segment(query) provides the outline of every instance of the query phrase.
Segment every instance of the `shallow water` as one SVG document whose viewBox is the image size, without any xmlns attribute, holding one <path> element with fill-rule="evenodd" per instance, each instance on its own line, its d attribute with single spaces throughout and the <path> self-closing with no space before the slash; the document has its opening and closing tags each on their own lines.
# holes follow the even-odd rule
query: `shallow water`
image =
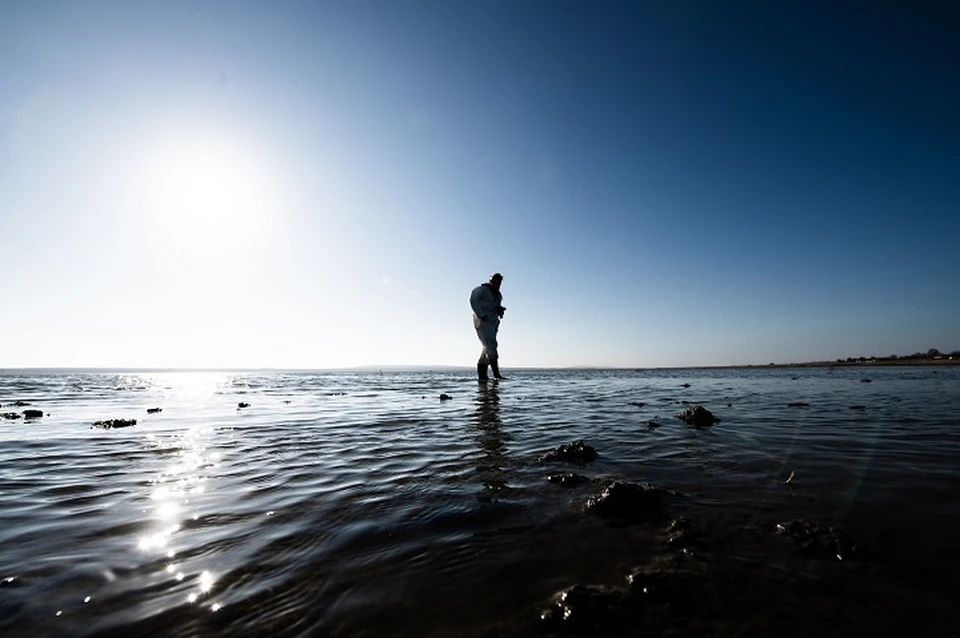
<svg viewBox="0 0 960 638">
<path fill-rule="evenodd" d="M 752 614 L 772 616 L 763 625 L 794 636 L 814 628 L 848 634 L 865 625 L 894 636 L 911 627 L 927 635 L 951 635 L 960 618 L 952 608 L 959 564 L 960 367 L 938 367 L 620 371 L 515 371 L 508 381 L 481 385 L 465 373 L 300 373 L 0 374 L 0 413 L 25 410 L 8 404 L 20 399 L 47 413 L 41 420 L 0 420 L 0 630 L 6 635 L 266 635 L 519 635 L 540 630 L 538 619 L 555 593 L 576 583 L 620 586 L 629 569 L 664 554 L 664 521 L 613 525 L 584 511 L 585 500 L 601 491 L 603 479 L 645 481 L 679 491 L 663 516 L 694 519 L 710 541 L 701 552 L 729 564 L 760 565 L 767 572 L 745 571 L 745 580 L 783 588 L 769 611 L 738 612 L 709 628 L 719 636 L 763 633 Z M 774 531 L 777 523 L 795 518 L 838 525 L 878 556 L 866 570 L 802 557 Z M 579 438 L 596 447 L 600 458 L 582 468 L 538 459 L 551 448 Z M 723 420 L 710 428 L 696 429 L 673 417 L 687 401 L 705 406 Z M 597 482 L 566 490 L 544 479 L 559 471 L 576 471 Z M 791 583 L 808 576 L 833 588 L 825 599 Z M 90 427 L 97 420 L 135 417 L 135 427 L 105 430 Z"/>
</svg>

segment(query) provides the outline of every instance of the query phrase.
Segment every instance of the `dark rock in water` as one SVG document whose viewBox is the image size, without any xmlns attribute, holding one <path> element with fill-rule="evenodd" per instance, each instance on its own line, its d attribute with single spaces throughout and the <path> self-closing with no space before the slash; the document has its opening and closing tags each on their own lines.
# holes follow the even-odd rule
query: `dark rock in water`
<svg viewBox="0 0 960 638">
<path fill-rule="evenodd" d="M 110 429 L 130 427 L 137 424 L 137 419 L 111 419 L 107 420 L 97 421 L 92 426 L 103 429 Z"/>
<path fill-rule="evenodd" d="M 646 403 L 637 401 L 638 402 L 631 402 L 630 405 L 632 405 L 636 407 L 641 407 L 641 408 L 646 406 Z"/>
<path fill-rule="evenodd" d="M 661 427 L 662 423 L 656 418 L 647 421 L 646 424 L 649 428 L 654 429 Z"/>
<path fill-rule="evenodd" d="M 22 407 L 26 406 L 31 405 L 30 403 L 22 400 L 18 400 L 11 404 L 10 405 L 18 407 Z"/>
<path fill-rule="evenodd" d="M 21 414 L 14 412 L 8 412 L 2 414 L 3 418 L 9 420 L 21 419 Z"/>
<path fill-rule="evenodd" d="M 690 521 L 682 516 L 671 520 L 667 525 L 666 530 L 668 535 L 666 541 L 669 546 L 681 548 L 682 547 L 690 547 L 699 543 L 700 539 L 700 530 Z"/>
<path fill-rule="evenodd" d="M 699 405 L 695 405 L 680 412 L 676 416 L 688 424 L 698 427 L 704 427 L 711 426 L 713 423 L 721 421 L 708 410 Z"/>
<path fill-rule="evenodd" d="M 29 419 L 34 418 L 42 418 L 44 415 L 43 410 L 29 409 L 23 412 L 24 417 Z"/>
<path fill-rule="evenodd" d="M 651 604 L 670 610 L 675 614 L 693 611 L 698 599 L 698 589 L 709 586 L 703 583 L 698 584 L 692 575 L 670 566 L 653 564 L 636 568 L 628 575 L 627 579 L 631 593 L 639 597 L 643 603 Z"/>
<path fill-rule="evenodd" d="M 162 412 L 162 408 L 156 407 L 154 408 L 149 408 L 145 411 L 149 414 L 154 414 Z"/>
<path fill-rule="evenodd" d="M 553 474 L 546 477 L 550 482 L 565 488 L 573 488 L 590 482 L 589 478 L 585 476 L 573 473 L 563 473 L 559 474 Z"/>
<path fill-rule="evenodd" d="M 849 409 L 858 410 L 865 410 L 867 406 L 863 405 L 854 405 L 849 407 L 851 408 Z"/>
<path fill-rule="evenodd" d="M 452 398 L 453 397 L 445 393 L 441 393 L 439 397 L 440 400 L 443 401 L 451 400 Z"/>
<path fill-rule="evenodd" d="M 793 540 L 801 553 L 809 557 L 826 560 L 863 560 L 867 555 L 849 535 L 841 529 L 833 526 L 822 525 L 802 520 L 793 520 L 788 522 L 776 524 L 777 533 Z"/>
<path fill-rule="evenodd" d="M 630 594 L 619 589 L 595 585 L 590 586 L 575 585 L 557 594 L 554 606 L 540 615 L 542 626 L 538 629 L 553 632 L 561 632 L 560 635 L 588 636 L 620 635 L 620 631 L 626 628 L 632 616 Z"/>
<path fill-rule="evenodd" d="M 670 493 L 666 490 L 646 483 L 638 484 L 618 481 L 614 481 L 604 489 L 602 493 L 589 499 L 587 503 L 587 509 L 602 518 L 614 519 L 626 521 L 635 521 L 653 518 L 662 512 L 663 497 Z"/>
<path fill-rule="evenodd" d="M 872 382 L 871 379 L 867 378 L 861 379 L 861 382 L 864 383 L 868 383 Z"/>
<path fill-rule="evenodd" d="M 541 460 L 560 460 L 582 464 L 594 461 L 598 455 L 595 448 L 586 444 L 582 439 L 575 442 L 563 444 L 552 450 L 544 455 Z"/>
<path fill-rule="evenodd" d="M 238 409 L 251 407 L 250 406 L 250 404 L 246 402 L 239 402 L 238 405 Z"/>
<path fill-rule="evenodd" d="M 685 383 L 681 385 L 683 386 L 681 387 L 687 388 L 691 387 L 691 384 L 689 383 Z"/>
<path fill-rule="evenodd" d="M 798 402 L 792 402 L 788 403 L 788 407 L 809 407 L 810 404 L 806 402 L 796 401 Z"/>
</svg>

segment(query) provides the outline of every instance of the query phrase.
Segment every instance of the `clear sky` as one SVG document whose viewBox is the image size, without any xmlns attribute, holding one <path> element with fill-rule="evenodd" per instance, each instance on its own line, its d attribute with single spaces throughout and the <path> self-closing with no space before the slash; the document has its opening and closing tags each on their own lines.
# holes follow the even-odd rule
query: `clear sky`
<svg viewBox="0 0 960 638">
<path fill-rule="evenodd" d="M 507 311 L 499 334 L 502 366 L 680 366 L 784 362 L 960 349 L 960 16 L 953 3 L 861 2 L 567 2 L 560 0 L 348 0 L 333 2 L 5 1 L 0 12 L 0 368 L 54 366 L 322 368 L 361 365 L 473 365 L 479 352 L 468 303 L 470 290 L 500 270 Z"/>
</svg>

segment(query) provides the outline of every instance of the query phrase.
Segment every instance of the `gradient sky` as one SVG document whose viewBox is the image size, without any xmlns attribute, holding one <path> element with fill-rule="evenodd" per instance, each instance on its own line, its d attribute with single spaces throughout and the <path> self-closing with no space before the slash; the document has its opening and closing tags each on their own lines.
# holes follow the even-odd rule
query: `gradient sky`
<svg viewBox="0 0 960 638">
<path fill-rule="evenodd" d="M 0 15 L 0 368 L 58 366 L 322 368 L 374 364 L 473 365 L 479 352 L 468 305 L 469 291 L 495 270 L 503 271 L 506 314 L 500 333 L 502 366 L 678 366 L 789 362 L 960 348 L 960 12 L 897 2 L 594 2 L 469 0 L 298 2 L 4 1 Z"/>
</svg>

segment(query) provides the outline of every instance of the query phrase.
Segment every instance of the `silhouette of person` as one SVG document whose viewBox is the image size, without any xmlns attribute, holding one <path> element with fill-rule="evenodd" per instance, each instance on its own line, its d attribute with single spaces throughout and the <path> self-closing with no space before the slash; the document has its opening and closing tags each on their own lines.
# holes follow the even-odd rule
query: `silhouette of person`
<svg viewBox="0 0 960 638">
<path fill-rule="evenodd" d="M 480 381 L 489 379 L 487 372 L 488 364 L 496 379 L 503 379 L 498 366 L 498 351 L 497 337 L 500 321 L 506 309 L 502 304 L 502 296 L 500 289 L 503 277 L 500 273 L 493 273 L 487 282 L 474 288 L 470 296 L 470 304 L 473 311 L 473 320 L 475 329 L 482 346 L 481 354 L 477 365 L 478 377 Z"/>
</svg>

